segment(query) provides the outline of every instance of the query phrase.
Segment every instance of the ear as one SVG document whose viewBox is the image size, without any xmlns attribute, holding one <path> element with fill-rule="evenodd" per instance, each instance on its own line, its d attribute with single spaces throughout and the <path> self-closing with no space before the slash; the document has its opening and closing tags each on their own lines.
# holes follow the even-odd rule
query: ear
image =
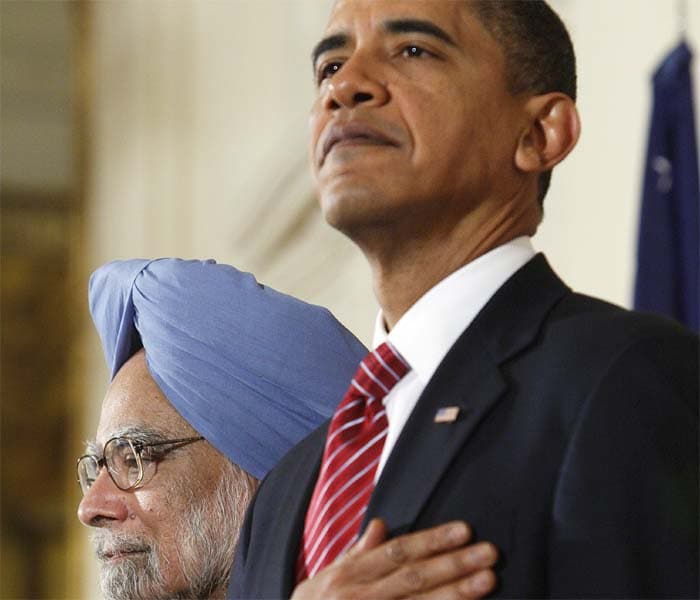
<svg viewBox="0 0 700 600">
<path fill-rule="evenodd" d="M 556 92 L 530 97 L 524 106 L 528 119 L 528 127 L 520 137 L 515 156 L 515 165 L 524 172 L 543 172 L 551 169 L 565 158 L 577 143 L 580 133 L 580 122 L 575 103 L 570 97 L 562 93 Z"/>
</svg>

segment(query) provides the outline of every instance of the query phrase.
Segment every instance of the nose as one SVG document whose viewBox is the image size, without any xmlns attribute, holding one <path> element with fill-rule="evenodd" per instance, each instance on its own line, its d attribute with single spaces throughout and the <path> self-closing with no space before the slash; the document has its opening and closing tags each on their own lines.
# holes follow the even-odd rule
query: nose
<svg viewBox="0 0 700 600">
<path fill-rule="evenodd" d="M 84 525 L 94 527 L 102 527 L 108 524 L 126 520 L 129 512 L 127 505 L 126 493 L 118 489 L 103 466 L 97 478 L 82 499 L 79 505 L 77 514 L 79 519 Z"/>
<path fill-rule="evenodd" d="M 371 58 L 362 53 L 357 53 L 350 57 L 330 79 L 328 83 L 325 107 L 330 110 L 336 110 L 342 107 L 349 108 L 354 108 L 359 105 L 372 106 L 380 106 L 389 101 L 389 94 L 386 84 L 382 82 L 380 68 L 372 62 Z"/>
</svg>

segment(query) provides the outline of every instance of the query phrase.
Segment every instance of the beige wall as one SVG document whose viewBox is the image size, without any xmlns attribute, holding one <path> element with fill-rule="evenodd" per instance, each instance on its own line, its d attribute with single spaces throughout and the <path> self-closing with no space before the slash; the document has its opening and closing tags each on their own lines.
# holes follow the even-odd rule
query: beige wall
<svg viewBox="0 0 700 600">
<path fill-rule="evenodd" d="M 87 262 L 90 269 L 113 258 L 141 256 L 212 257 L 255 272 L 261 281 L 314 302 L 328 305 L 359 337 L 368 342 L 376 306 L 372 297 L 367 266 L 353 246 L 320 222 L 306 168 L 306 121 L 313 90 L 308 54 L 328 15 L 330 0 L 107 0 L 89 4 L 89 127 L 87 204 Z M 571 286 L 628 306 L 632 284 L 635 235 L 642 160 L 650 106 L 649 80 L 652 69 L 677 39 L 676 3 L 669 0 L 558 0 L 553 2 L 569 26 L 578 51 L 583 135 L 578 149 L 556 172 L 546 205 L 547 217 L 535 241 Z M 87 372 L 92 423 L 96 420 L 107 375 L 95 335 L 89 333 Z M 688 35 L 700 47 L 700 5 L 688 1 Z M 85 597 L 94 597 L 94 580 L 86 583 Z"/>
</svg>

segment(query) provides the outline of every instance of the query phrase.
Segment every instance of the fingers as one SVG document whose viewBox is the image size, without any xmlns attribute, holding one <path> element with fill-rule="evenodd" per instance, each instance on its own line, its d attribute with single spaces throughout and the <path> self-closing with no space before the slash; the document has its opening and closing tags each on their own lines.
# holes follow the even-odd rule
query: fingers
<svg viewBox="0 0 700 600">
<path fill-rule="evenodd" d="M 493 591 L 496 585 L 496 576 L 492 570 L 486 569 L 462 578 L 456 582 L 441 586 L 424 593 L 420 593 L 414 597 L 421 600 L 472 600 L 481 598 Z"/>
<path fill-rule="evenodd" d="M 386 540 L 387 530 L 384 520 L 375 518 L 371 520 L 361 537 L 348 551 L 345 555 L 351 557 L 376 547 Z"/>
<path fill-rule="evenodd" d="M 415 562 L 459 547 L 467 543 L 471 536 L 471 532 L 466 523 L 457 521 L 429 529 L 397 537 L 383 544 L 368 554 L 368 557 L 371 561 L 371 575 L 380 576 L 392 572 L 402 565 Z"/>
<path fill-rule="evenodd" d="M 429 600 L 473 599 L 483 597 L 495 588 L 496 578 L 492 568 L 498 559 L 498 553 L 494 545 L 488 542 L 481 542 L 466 546 L 471 536 L 470 528 L 464 522 L 455 522 L 402 536 L 386 541 L 386 525 L 379 519 L 371 521 L 364 534 L 346 555 L 298 586 L 293 599 L 369 598 L 382 599 L 417 597 Z"/>
<path fill-rule="evenodd" d="M 344 571 L 357 582 L 373 582 L 395 571 L 403 565 L 416 562 L 460 547 L 467 543 L 471 536 L 471 531 L 465 522 L 455 521 L 443 525 L 397 537 L 364 552 L 356 548 L 352 554 L 347 554 L 334 564 L 343 565 Z M 376 544 L 380 537 L 386 535 L 385 526 L 382 522 L 373 527 L 371 532 L 366 531 L 356 546 Z M 363 539 L 368 534 L 367 539 Z"/>
<path fill-rule="evenodd" d="M 381 598 L 389 598 L 405 596 L 424 596 L 428 598 L 477 598 L 491 590 L 495 584 L 495 577 L 490 568 L 496 563 L 498 556 L 496 548 L 488 542 L 481 542 L 464 548 L 460 548 L 416 562 L 404 564 L 393 573 L 376 583 L 376 597 Z"/>
</svg>

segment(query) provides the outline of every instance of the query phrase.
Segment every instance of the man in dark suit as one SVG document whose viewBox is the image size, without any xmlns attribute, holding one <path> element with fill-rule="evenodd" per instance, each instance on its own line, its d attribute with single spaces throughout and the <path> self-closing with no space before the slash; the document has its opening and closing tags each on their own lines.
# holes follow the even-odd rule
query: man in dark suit
<svg viewBox="0 0 700 600">
<path fill-rule="evenodd" d="M 369 536 L 382 518 L 391 537 L 457 519 L 469 522 L 478 538 L 493 542 L 499 550 L 497 597 L 698 597 L 697 337 L 668 320 L 631 312 L 570 291 L 529 243 L 540 221 L 551 170 L 575 147 L 579 133 L 574 52 L 564 25 L 543 1 L 340 0 L 313 55 L 318 91 L 311 118 L 311 160 L 325 219 L 355 242 L 369 261 L 381 310 L 375 329 L 375 352 L 362 368 L 385 392 L 365 394 L 367 408 L 379 396 L 388 425 L 355 453 L 338 464 L 333 440 L 344 427 L 339 414 L 358 402 L 347 395 L 332 421 L 297 446 L 265 480 L 246 519 L 233 572 L 230 597 L 288 597 L 296 587 L 295 597 L 332 597 L 343 577 L 343 551 L 364 531 Z M 327 492 L 379 438 L 378 449 L 363 466 L 374 486 L 363 502 L 364 488 L 340 507 Z M 428 580 L 403 569 L 407 595 L 426 591 Z M 381 597 L 381 591 L 365 586 L 360 575 L 351 597 Z M 431 590 L 439 598 L 464 597 L 459 587 Z M 391 383 L 373 368 L 390 360 Z M 330 562 L 324 576 L 304 580 Z M 351 387 L 365 388 L 360 370 Z"/>
</svg>

